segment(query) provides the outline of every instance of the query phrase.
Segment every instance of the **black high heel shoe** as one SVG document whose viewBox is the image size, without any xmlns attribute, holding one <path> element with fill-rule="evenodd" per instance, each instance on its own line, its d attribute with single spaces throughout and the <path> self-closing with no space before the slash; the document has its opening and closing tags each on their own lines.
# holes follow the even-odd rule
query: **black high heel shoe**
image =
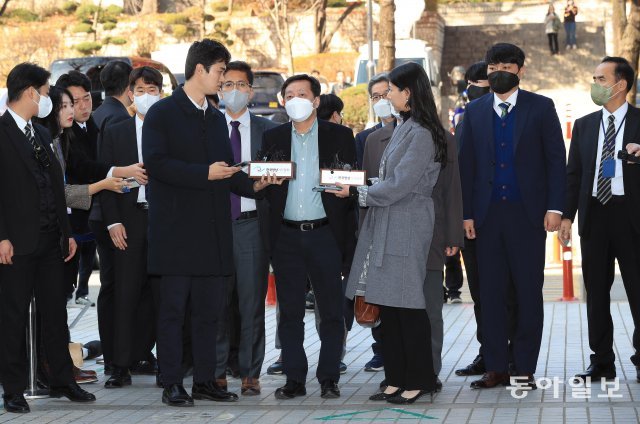
<svg viewBox="0 0 640 424">
<path fill-rule="evenodd" d="M 433 392 L 425 390 L 420 390 L 418 394 L 411 398 L 406 398 L 402 396 L 402 393 L 399 393 L 394 396 L 387 399 L 387 402 L 395 404 L 412 404 L 420 398 L 426 394 L 429 394 L 431 398 L 431 403 L 433 400 Z"/>
<path fill-rule="evenodd" d="M 385 401 L 391 398 L 392 397 L 399 395 L 402 391 L 402 389 L 398 388 L 397 390 L 393 392 L 388 394 L 384 393 L 384 391 L 377 393 L 369 397 L 369 400 L 376 401 Z"/>
</svg>

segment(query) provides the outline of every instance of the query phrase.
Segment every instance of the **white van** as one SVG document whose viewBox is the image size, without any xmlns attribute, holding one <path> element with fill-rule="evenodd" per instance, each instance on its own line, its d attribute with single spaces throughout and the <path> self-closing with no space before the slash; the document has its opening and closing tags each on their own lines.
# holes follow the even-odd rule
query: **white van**
<svg viewBox="0 0 640 424">
<path fill-rule="evenodd" d="M 435 101 L 439 113 L 441 110 L 441 96 L 440 92 L 441 82 L 439 70 L 439 64 L 434 60 L 432 49 L 425 41 L 417 39 L 405 39 L 403 40 L 396 40 L 395 47 L 395 67 L 410 62 L 414 62 L 422 66 L 425 70 L 430 80 Z M 369 55 L 368 52 L 368 43 L 359 47 L 359 56 L 355 64 L 354 81 L 355 84 L 368 83 L 367 64 Z M 374 40 L 373 47 L 373 53 L 374 61 L 377 67 L 379 55 L 379 42 Z M 379 72 L 375 69 L 374 75 Z"/>
</svg>

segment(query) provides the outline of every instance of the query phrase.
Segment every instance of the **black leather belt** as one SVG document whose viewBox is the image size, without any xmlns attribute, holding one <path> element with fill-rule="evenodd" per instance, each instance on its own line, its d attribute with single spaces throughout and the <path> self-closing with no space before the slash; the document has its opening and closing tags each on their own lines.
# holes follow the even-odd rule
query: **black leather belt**
<svg viewBox="0 0 640 424">
<path fill-rule="evenodd" d="M 236 220 L 238 221 L 243 220 L 255 218 L 259 215 L 258 214 L 256 210 L 252 210 L 254 211 L 250 211 L 242 212 Z"/>
<path fill-rule="evenodd" d="M 329 220 L 325 218 L 317 220 L 309 221 L 293 221 L 283 220 L 283 224 L 286 226 L 297 229 L 301 231 L 311 231 L 329 224 Z"/>
<path fill-rule="evenodd" d="M 138 209 L 144 210 L 148 210 L 148 203 L 146 202 L 139 202 L 135 204 Z"/>
</svg>

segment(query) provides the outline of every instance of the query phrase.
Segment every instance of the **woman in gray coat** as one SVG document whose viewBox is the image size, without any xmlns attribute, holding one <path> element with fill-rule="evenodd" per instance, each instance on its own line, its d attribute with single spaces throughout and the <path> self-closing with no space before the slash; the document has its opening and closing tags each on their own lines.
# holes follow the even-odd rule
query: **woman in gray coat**
<svg viewBox="0 0 640 424">
<path fill-rule="evenodd" d="M 346 187 L 333 193 L 341 197 L 357 196 L 360 206 L 369 208 L 360 232 L 346 293 L 347 297 L 364 296 L 367 303 L 379 305 L 382 320 L 385 326 L 383 349 L 387 387 L 385 391 L 372 396 L 371 400 L 383 400 L 398 404 L 412 403 L 423 395 L 434 391 L 436 378 L 431 354 L 430 322 L 427 315 L 423 289 L 427 270 L 427 259 L 432 239 L 434 222 L 434 207 L 431 195 L 442 165 L 446 162 L 447 153 L 444 129 L 439 120 L 428 77 L 422 67 L 411 62 L 394 69 L 390 74 L 390 90 L 387 97 L 401 118 L 382 156 L 377 181 L 370 186 Z"/>
</svg>

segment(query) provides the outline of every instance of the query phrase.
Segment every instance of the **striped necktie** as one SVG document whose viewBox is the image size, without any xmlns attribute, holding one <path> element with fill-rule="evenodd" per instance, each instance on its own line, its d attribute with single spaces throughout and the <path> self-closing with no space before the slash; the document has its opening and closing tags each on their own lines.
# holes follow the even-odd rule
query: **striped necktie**
<svg viewBox="0 0 640 424">
<path fill-rule="evenodd" d="M 509 112 L 509 108 L 511 105 L 511 104 L 507 102 L 503 102 L 498 105 L 501 110 L 501 119 L 504 120 L 508 114 Z"/>
<path fill-rule="evenodd" d="M 600 163 L 598 172 L 597 191 L 597 200 L 604 205 L 611 199 L 612 195 L 611 182 L 611 178 L 607 178 L 603 176 L 603 165 L 605 160 L 609 159 L 613 160 L 615 147 L 615 117 L 611 114 L 608 118 L 608 124 L 604 138 Z"/>
</svg>

